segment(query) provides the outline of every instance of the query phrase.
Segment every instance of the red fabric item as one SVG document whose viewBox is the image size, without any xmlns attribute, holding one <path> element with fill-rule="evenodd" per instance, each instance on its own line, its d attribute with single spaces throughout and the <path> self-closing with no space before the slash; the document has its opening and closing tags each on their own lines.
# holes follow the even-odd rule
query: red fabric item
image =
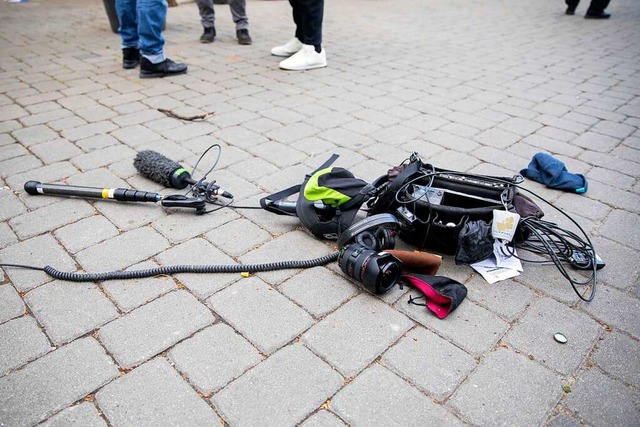
<svg viewBox="0 0 640 427">
<path fill-rule="evenodd" d="M 415 277 L 406 275 L 402 278 L 412 286 L 420 290 L 426 296 L 426 306 L 440 319 L 445 318 L 451 310 L 452 299 L 441 294 L 434 290 L 429 284 Z"/>
</svg>

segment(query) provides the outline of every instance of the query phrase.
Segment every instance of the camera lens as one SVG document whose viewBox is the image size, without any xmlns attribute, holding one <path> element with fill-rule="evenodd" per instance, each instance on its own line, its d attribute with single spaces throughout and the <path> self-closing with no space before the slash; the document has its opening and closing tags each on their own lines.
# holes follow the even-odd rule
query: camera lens
<svg viewBox="0 0 640 427">
<path fill-rule="evenodd" d="M 401 274 L 401 261 L 390 254 L 384 252 L 379 253 L 358 244 L 347 245 L 340 253 L 338 261 L 342 271 L 350 277 L 363 284 L 365 288 L 374 293 L 379 294 L 386 292 L 394 286 L 400 278 Z"/>
</svg>

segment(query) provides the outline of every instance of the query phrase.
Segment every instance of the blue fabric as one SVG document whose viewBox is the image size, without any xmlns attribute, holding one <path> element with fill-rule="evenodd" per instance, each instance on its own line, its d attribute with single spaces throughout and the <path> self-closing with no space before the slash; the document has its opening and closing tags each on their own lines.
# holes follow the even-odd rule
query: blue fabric
<svg viewBox="0 0 640 427">
<path fill-rule="evenodd" d="M 588 184 L 586 179 L 583 175 L 570 173 L 567 169 L 563 162 L 546 153 L 537 153 L 534 156 L 527 169 L 523 169 L 519 172 L 524 176 L 537 182 L 542 183 L 551 188 L 574 192 L 579 194 L 586 193 L 588 188 Z"/>
<path fill-rule="evenodd" d="M 164 61 L 165 57 L 163 52 L 164 40 L 162 33 L 166 18 L 168 4 L 166 0 L 116 0 L 116 9 L 120 25 L 120 32 L 123 48 L 134 47 L 139 47 L 142 55 L 148 59 L 153 63 L 158 63 Z"/>
</svg>

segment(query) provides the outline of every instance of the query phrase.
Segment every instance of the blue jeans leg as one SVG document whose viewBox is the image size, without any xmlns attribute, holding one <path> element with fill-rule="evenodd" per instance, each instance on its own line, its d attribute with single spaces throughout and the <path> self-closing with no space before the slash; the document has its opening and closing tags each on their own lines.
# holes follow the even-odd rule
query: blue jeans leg
<svg viewBox="0 0 640 427">
<path fill-rule="evenodd" d="M 163 49 L 164 45 L 164 39 L 162 35 L 162 31 L 165 23 L 168 5 L 167 0 L 137 0 L 138 31 L 140 42 L 140 49 L 143 56 L 153 63 L 158 63 L 165 60 Z"/>
<path fill-rule="evenodd" d="M 136 0 L 116 0 L 115 5 L 120 27 L 119 31 L 122 41 L 122 48 L 139 47 L 139 42 L 136 7 Z"/>
</svg>

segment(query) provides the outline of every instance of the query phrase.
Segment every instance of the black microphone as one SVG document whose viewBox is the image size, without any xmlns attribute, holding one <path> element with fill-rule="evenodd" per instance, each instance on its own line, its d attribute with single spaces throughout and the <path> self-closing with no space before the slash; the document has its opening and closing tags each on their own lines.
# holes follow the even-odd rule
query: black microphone
<svg viewBox="0 0 640 427">
<path fill-rule="evenodd" d="M 161 184 L 166 187 L 171 187 L 179 189 L 183 189 L 189 185 L 198 185 L 198 187 L 206 188 L 210 183 L 193 180 L 191 176 L 190 172 L 178 163 L 157 152 L 149 150 L 145 150 L 138 153 L 134 160 L 134 166 L 141 174 L 154 181 Z M 234 195 L 221 189 L 216 185 L 211 185 L 215 195 L 220 195 L 226 198 L 232 199 Z"/>
<path fill-rule="evenodd" d="M 145 150 L 138 153 L 134 160 L 134 167 L 143 175 L 151 180 L 161 184 L 166 187 L 170 187 L 182 189 L 197 182 L 191 178 L 190 172 L 183 167 L 178 163 L 157 152 L 149 150 Z"/>
</svg>

